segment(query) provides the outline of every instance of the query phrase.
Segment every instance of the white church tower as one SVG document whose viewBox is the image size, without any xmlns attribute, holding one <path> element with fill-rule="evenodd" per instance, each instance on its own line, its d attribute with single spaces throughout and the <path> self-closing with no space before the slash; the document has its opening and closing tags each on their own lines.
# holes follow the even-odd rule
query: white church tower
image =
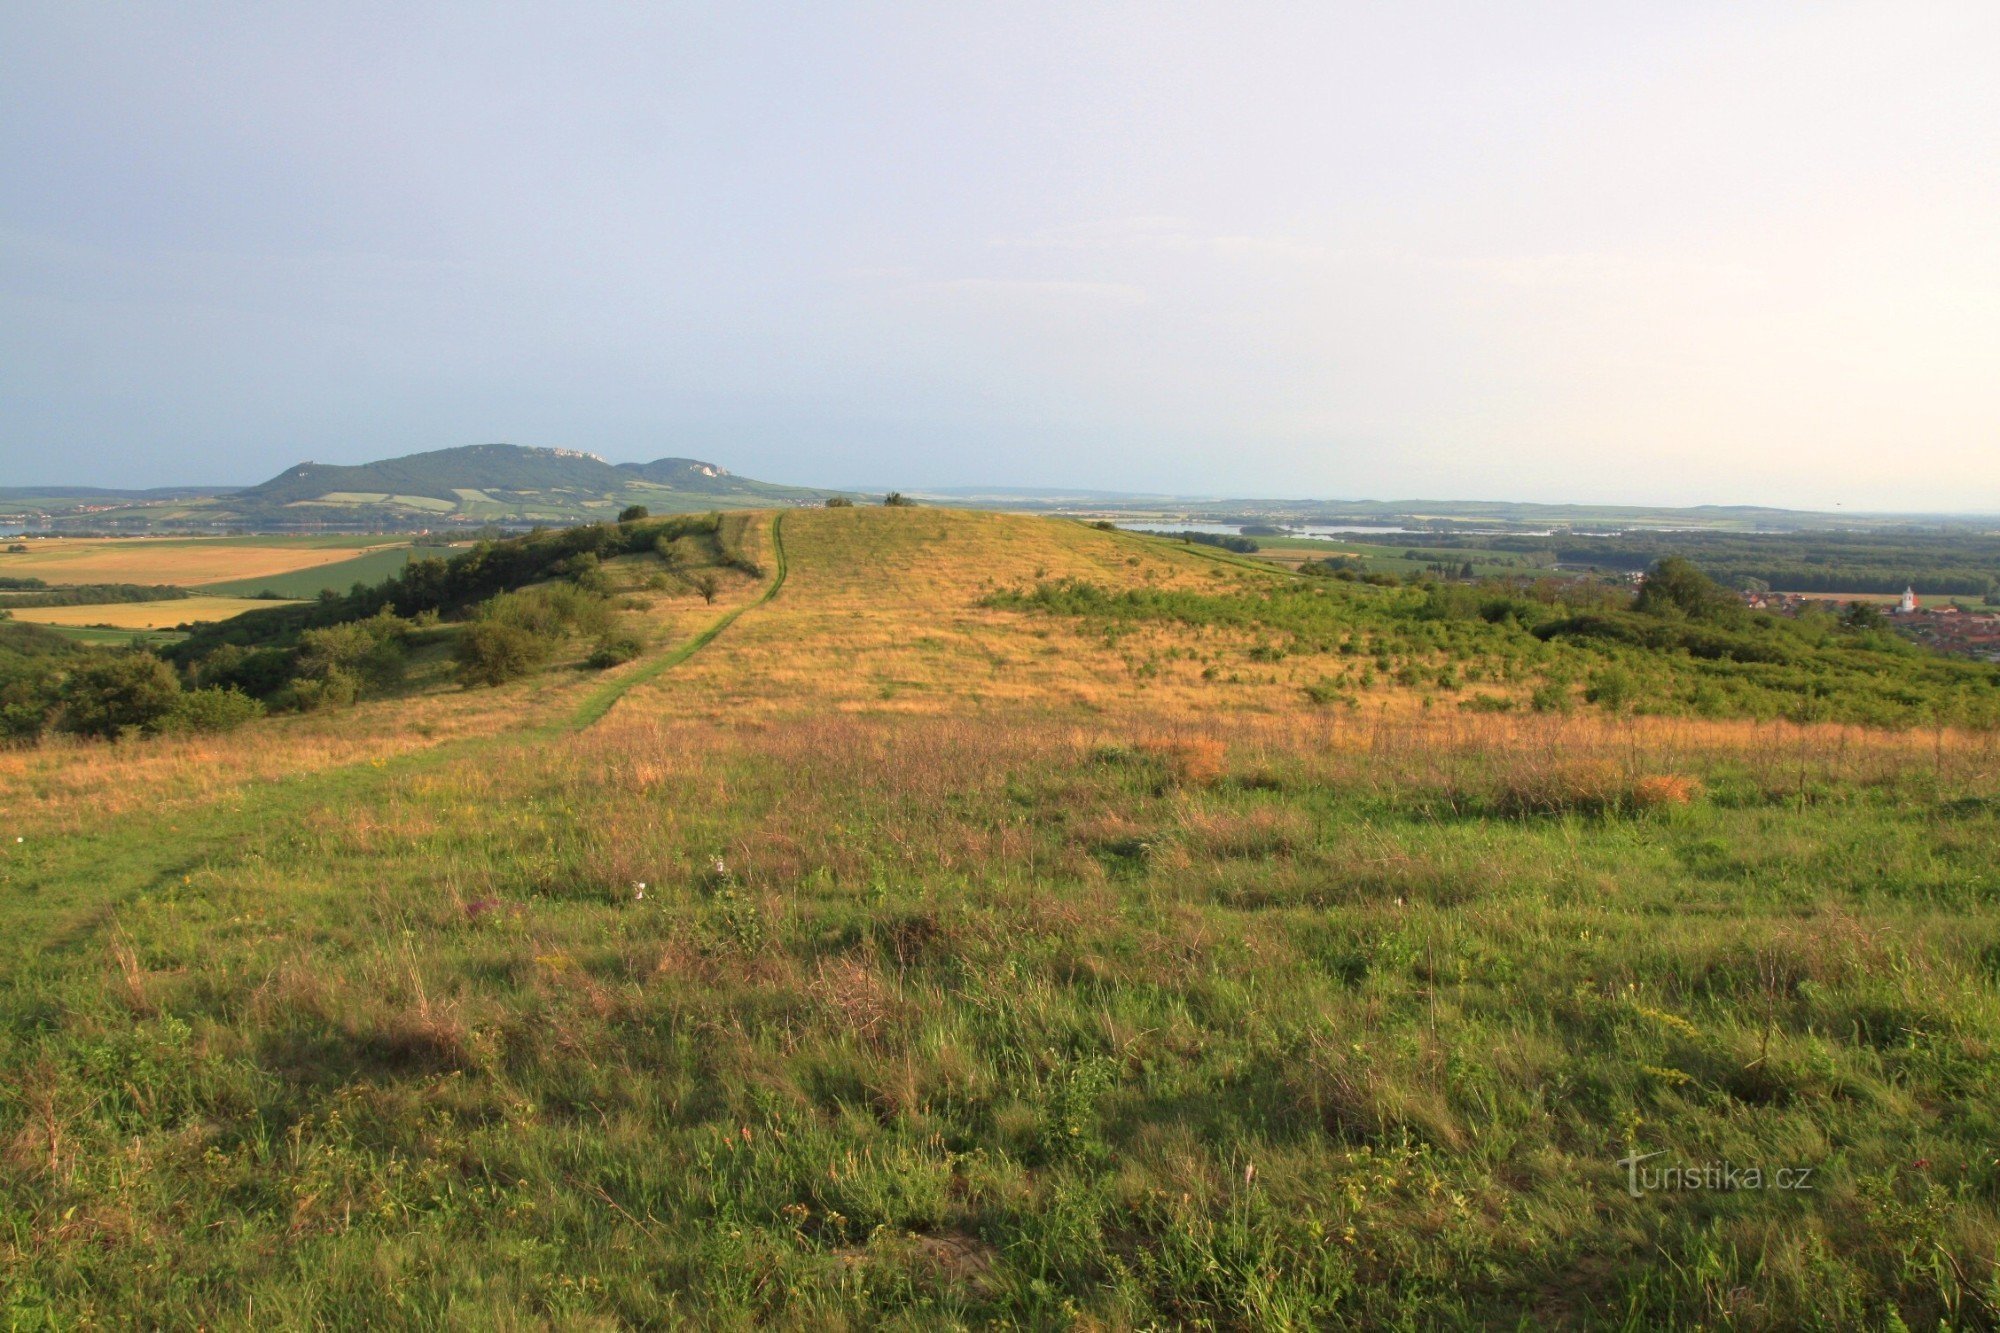
<svg viewBox="0 0 2000 1333">
<path fill-rule="evenodd" d="M 1906 590 L 1902 596 L 1898 608 L 1899 614 L 1910 614 L 1918 610 L 1918 599 L 1913 588 L 1906 586 Z"/>
</svg>

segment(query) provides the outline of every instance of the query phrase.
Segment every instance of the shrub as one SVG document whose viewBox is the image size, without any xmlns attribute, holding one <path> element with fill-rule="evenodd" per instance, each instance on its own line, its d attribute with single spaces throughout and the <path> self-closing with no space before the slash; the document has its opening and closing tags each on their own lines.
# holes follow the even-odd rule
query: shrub
<svg viewBox="0 0 2000 1333">
<path fill-rule="evenodd" d="M 1664 808 L 1682 807 L 1692 804 L 1703 796 L 1705 788 L 1699 779 L 1684 775 L 1663 774 L 1645 776 L 1635 782 L 1630 793 L 1630 803 L 1633 809 L 1641 811 Z"/>
<path fill-rule="evenodd" d="M 488 618 L 471 621 L 460 630 L 455 650 L 461 682 L 469 686 L 479 684 L 498 685 L 527 674 L 545 664 L 553 654 L 555 639 L 504 619 Z"/>
<path fill-rule="evenodd" d="M 403 645 L 409 630 L 408 623 L 385 610 L 368 619 L 302 632 L 295 670 L 302 679 L 325 679 L 336 670 L 353 678 L 358 684 L 384 688 L 401 680 L 407 662 Z"/>
<path fill-rule="evenodd" d="M 852 499 L 840 496 L 829 497 L 825 502 L 824 507 L 829 508 L 851 508 L 855 506 Z"/>
<path fill-rule="evenodd" d="M 302 711 L 308 712 L 331 708 L 343 708 L 351 705 L 359 698 L 361 681 L 354 674 L 342 668 L 335 667 L 316 677 L 303 678 L 293 683 L 292 702 Z"/>
<path fill-rule="evenodd" d="M 1639 681 L 1628 669 L 1613 663 L 1599 671 L 1593 678 L 1585 693 L 1588 701 L 1610 712 L 1621 712 L 1635 700 L 1639 692 Z"/>
<path fill-rule="evenodd" d="M 171 709 L 157 724 L 157 729 L 166 733 L 214 733 L 230 731 L 264 714 L 265 708 L 261 702 L 234 688 L 206 687 L 183 693 Z"/>
<path fill-rule="evenodd" d="M 173 710 L 181 694 L 180 683 L 167 663 L 144 651 L 103 656 L 76 669 L 62 687 L 63 728 L 87 736 L 114 737 L 129 729 L 152 727 Z"/>
<path fill-rule="evenodd" d="M 1530 705 L 1535 712 L 1567 714 L 1573 710 L 1574 701 L 1568 681 L 1550 680 L 1538 685 L 1530 696 Z"/>
<path fill-rule="evenodd" d="M 886 507 L 914 507 L 917 502 L 905 496 L 900 491 L 891 491 L 885 497 L 882 503 Z"/>
<path fill-rule="evenodd" d="M 1557 761 L 1527 763 L 1501 775 L 1494 798 L 1495 808 L 1504 815 L 1515 816 L 1575 814 L 1601 814 L 1620 808 L 1627 794 L 1616 770 L 1603 761 Z"/>
<path fill-rule="evenodd" d="M 629 631 L 615 631 L 606 634 L 599 641 L 596 648 L 587 660 L 587 665 L 596 669 L 607 669 L 635 659 L 642 653 L 644 646 L 643 640 L 636 634 Z"/>
<path fill-rule="evenodd" d="M 1225 770 L 1226 746 L 1220 741 L 1209 737 L 1177 740 L 1158 740 L 1141 742 L 1139 750 L 1159 762 L 1172 782 L 1184 786 L 1210 786 L 1221 777 Z"/>
<path fill-rule="evenodd" d="M 634 504 L 627 507 L 620 511 L 617 521 L 621 524 L 631 523 L 641 521 L 650 517 L 650 511 L 646 505 Z"/>
<path fill-rule="evenodd" d="M 559 583 L 543 585 L 498 595 L 487 600 L 475 612 L 475 620 L 503 622 L 552 641 L 571 633 L 594 635 L 608 632 L 611 627 L 612 607 L 604 597 L 574 584 Z"/>
</svg>

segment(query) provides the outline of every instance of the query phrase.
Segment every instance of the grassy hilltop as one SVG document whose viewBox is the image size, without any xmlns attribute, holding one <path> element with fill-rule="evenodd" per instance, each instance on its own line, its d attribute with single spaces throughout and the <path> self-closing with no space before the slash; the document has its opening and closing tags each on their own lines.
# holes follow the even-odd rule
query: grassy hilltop
<svg viewBox="0 0 2000 1333">
<path fill-rule="evenodd" d="M 40 632 L 0 645 L 0 702 L 44 740 L 0 753 L 0 1316 L 9 1326 L 830 1327 L 1989 1327 L 2000 1319 L 2000 770 L 1994 669 L 1939 659 L 1857 625 L 1773 626 L 1685 598 L 1647 608 L 1563 605 L 1288 573 L 1233 556 L 1045 518 L 864 506 L 693 517 L 551 534 L 411 564 L 375 590 L 240 616 L 176 645 L 148 719 L 75 684 L 103 661 Z M 267 715 L 205 730 L 224 694 Z M 74 739 L 86 715 L 125 740 Z M 1724 1161 L 1734 1188 L 1688 1186 Z"/>
</svg>

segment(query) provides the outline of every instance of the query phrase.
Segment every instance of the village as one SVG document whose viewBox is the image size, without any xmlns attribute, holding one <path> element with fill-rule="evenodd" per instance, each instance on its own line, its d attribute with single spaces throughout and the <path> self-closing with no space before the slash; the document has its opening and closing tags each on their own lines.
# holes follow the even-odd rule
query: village
<svg viewBox="0 0 2000 1333">
<path fill-rule="evenodd" d="M 1763 610 L 1794 617 L 1814 603 L 1879 607 L 1885 624 L 1909 638 L 1939 652 L 2000 663 L 2000 610 L 1969 610 L 1951 602 L 1928 608 L 1914 588 L 1907 588 L 1896 602 L 1884 605 L 1872 598 L 1842 598 L 1829 595 L 1750 591 L 1742 594 L 1744 605 L 1751 610 Z"/>
</svg>

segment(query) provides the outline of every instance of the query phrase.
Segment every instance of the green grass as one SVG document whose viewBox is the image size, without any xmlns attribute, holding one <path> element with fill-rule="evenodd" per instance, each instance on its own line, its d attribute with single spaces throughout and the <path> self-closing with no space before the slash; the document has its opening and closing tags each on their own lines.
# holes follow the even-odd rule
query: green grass
<svg viewBox="0 0 2000 1333">
<path fill-rule="evenodd" d="M 317 567 L 257 578 L 240 579 L 202 585 L 201 591 L 212 594 L 255 598 L 266 593 L 292 599 L 312 599 L 325 590 L 345 593 L 356 583 L 375 584 L 400 572 L 416 552 L 412 547 L 403 546 L 369 552 L 351 559 Z"/>
<path fill-rule="evenodd" d="M 619 775 L 632 736 L 516 756 L 495 745 L 284 783 L 232 809 L 6 849 L 0 887 L 13 905 L 5 992 L 10 1316 L 146 1313 L 152 1323 L 469 1324 L 497 1319 L 746 1322 L 1317 1323 L 1872 1324 L 1895 1303 L 1912 1323 L 1990 1316 L 2000 1032 L 1991 803 L 1926 781 L 1822 786 L 1803 810 L 1749 772 L 1715 771 L 1713 800 L 1655 817 L 1513 819 L 1466 804 L 1452 817 L 1421 781 L 1345 790 L 1303 755 L 1188 788 L 1141 752 L 1073 750 L 1023 731 L 853 724 L 795 738 L 717 746 L 677 775 L 728 794 L 669 822 Z M 1617 1159 L 1654 1149 L 1692 1160 L 1813 1169 L 1813 1192 L 1626 1196 Z M 508 800 L 487 817 L 457 807 L 498 783 Z"/>
<path fill-rule="evenodd" d="M 2000 1316 L 2000 754 L 1988 740 L 1723 724 L 1617 726 L 1598 718 L 1323 721 L 970 706 L 938 717 L 837 714 L 802 696 L 789 714 L 665 720 L 611 704 L 642 678 L 671 690 L 677 666 L 711 669 L 817 589 L 867 581 L 801 513 L 759 599 L 597 687 L 552 671 L 543 722 L 317 772 L 300 765 L 191 796 L 155 742 L 0 759 L 0 1325 L 214 1327 L 1525 1327 L 1712 1328 L 1991 1327 Z M 1661 1163 L 1811 1172 L 1808 1189 L 1627 1191 L 1620 1159 L 1656 1151 Z M 201 742 L 184 762 L 206 773 L 294 735 L 289 718 Z M 977 523 L 924 517 L 978 561 Z M 64 795 L 102 767 L 118 781 Z"/>
</svg>

